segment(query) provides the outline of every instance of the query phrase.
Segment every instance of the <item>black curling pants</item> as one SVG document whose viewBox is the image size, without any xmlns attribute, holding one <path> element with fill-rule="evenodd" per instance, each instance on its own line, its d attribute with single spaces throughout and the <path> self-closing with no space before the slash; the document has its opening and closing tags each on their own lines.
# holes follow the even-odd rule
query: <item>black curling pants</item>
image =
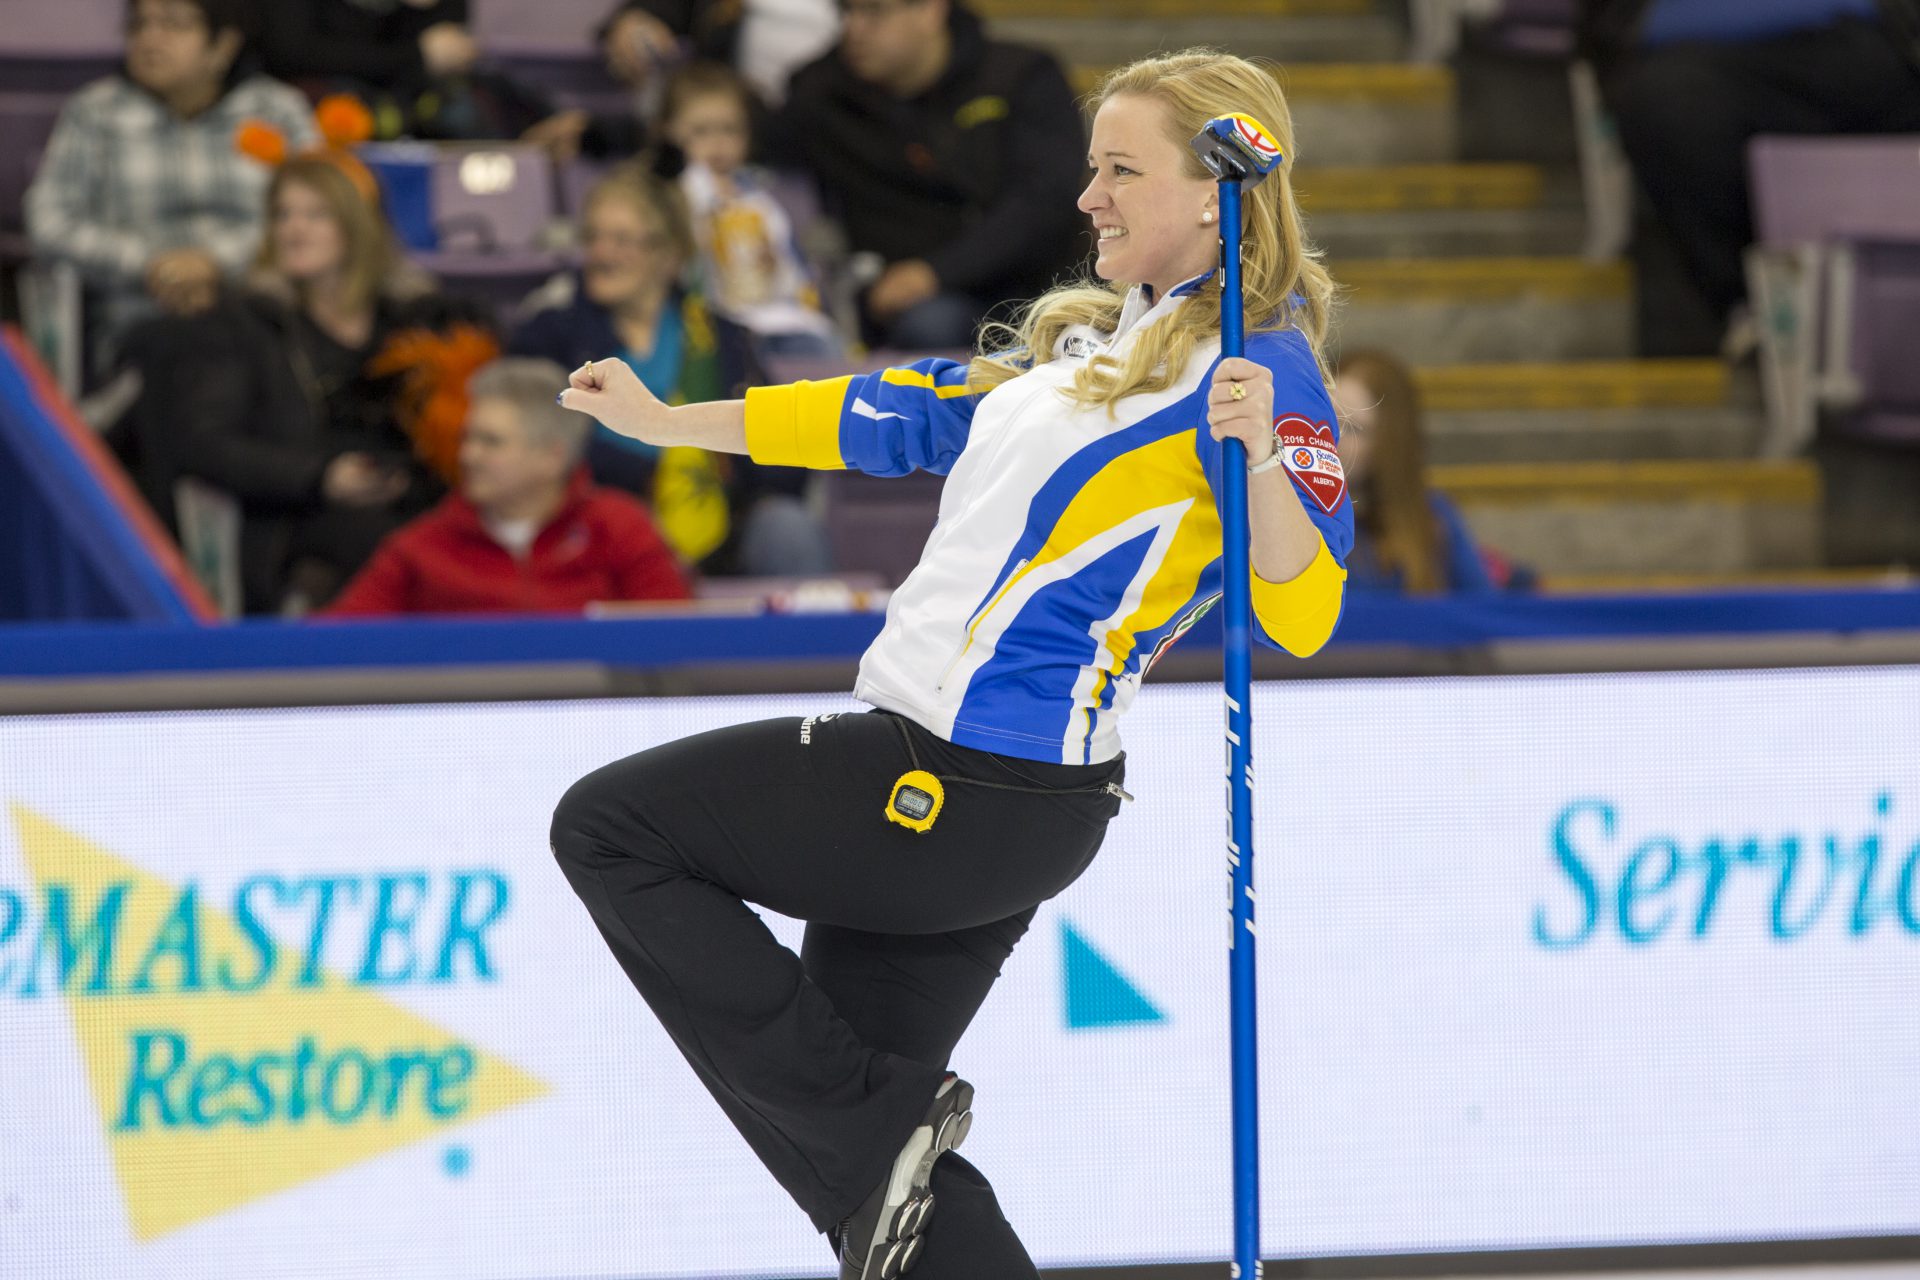
<svg viewBox="0 0 1920 1280">
<path fill-rule="evenodd" d="M 1100 787 L 1122 779 L 1123 760 L 1089 766 L 1045 764 L 955 746 L 888 712 L 756 722 L 695 735 L 607 765 L 576 782 L 555 810 L 551 841 L 559 864 L 629 977 L 732 1123 L 819 1230 L 829 1231 L 868 1197 L 926 1113 L 957 1042 L 1040 904 L 1072 883 L 1089 865 L 1120 800 Z M 982 1175 L 955 1153 L 939 1159 L 931 1181 L 936 1205 L 914 1280 L 1017 1280 L 1038 1275 Z M 912 767 L 904 728 L 920 769 L 998 786 L 947 781 L 945 803 L 931 830 L 916 834 L 882 816 L 896 779 Z M 780 945 L 748 903 L 808 922 L 800 956 Z M 992 1098 L 981 1096 L 979 1125 L 992 1125 Z"/>
</svg>

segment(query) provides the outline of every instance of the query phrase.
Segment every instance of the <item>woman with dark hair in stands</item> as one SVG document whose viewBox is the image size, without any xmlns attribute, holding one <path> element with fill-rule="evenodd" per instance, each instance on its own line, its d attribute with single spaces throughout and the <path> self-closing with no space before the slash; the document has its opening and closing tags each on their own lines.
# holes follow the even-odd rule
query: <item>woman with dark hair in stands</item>
<svg viewBox="0 0 1920 1280">
<path fill-rule="evenodd" d="M 1338 450 L 1352 497 L 1356 539 L 1347 564 L 1352 586 L 1427 594 L 1496 590 L 1496 584 L 1458 511 L 1446 497 L 1429 486 L 1419 390 L 1410 369 L 1397 358 L 1382 351 L 1365 350 L 1344 354 L 1337 363 L 1333 396 L 1343 424 Z"/>
<path fill-rule="evenodd" d="M 65 105 L 23 207 L 35 256 L 77 265 L 85 285 L 91 372 L 104 372 L 121 337 L 137 322 L 158 313 L 187 314 L 211 305 L 223 280 L 238 278 L 246 269 L 258 246 L 266 171 L 235 148 L 235 135 L 249 122 L 267 123 L 298 148 L 317 139 L 310 107 L 294 89 L 252 72 L 243 55 L 247 0 L 132 0 L 126 7 L 125 63 L 120 73 L 83 88 Z"/>
<path fill-rule="evenodd" d="M 393 333 L 442 324 L 463 313 L 458 306 L 434 295 L 432 281 L 400 259 L 370 175 L 348 154 L 317 151 L 288 160 L 274 173 L 266 200 L 270 224 L 248 288 L 230 293 L 205 315 L 149 325 L 133 337 L 129 354 L 144 383 L 127 442 L 133 468 L 155 509 L 173 516 L 175 480 L 190 476 L 229 493 L 242 507 L 241 574 L 246 610 L 255 613 L 323 603 L 394 528 L 432 503 L 443 490 L 398 422 L 398 382 L 371 373 L 367 366 Z"/>
<path fill-rule="evenodd" d="M 581 218 L 581 270 L 558 277 L 527 300 L 533 311 L 508 339 L 509 353 L 544 357 L 570 369 L 591 358 L 618 358 L 666 403 L 697 403 L 735 397 L 758 378 L 749 333 L 712 312 L 702 292 L 683 283 L 683 273 L 698 252 L 685 199 L 674 185 L 635 164 L 615 170 L 589 192 Z M 691 447 L 660 449 L 597 425 L 588 450 L 588 464 L 596 482 L 633 492 L 651 504 L 660 530 L 684 561 L 708 572 L 797 576 L 831 568 L 824 531 L 800 500 L 808 478 L 800 469 L 769 467 Z"/>
</svg>

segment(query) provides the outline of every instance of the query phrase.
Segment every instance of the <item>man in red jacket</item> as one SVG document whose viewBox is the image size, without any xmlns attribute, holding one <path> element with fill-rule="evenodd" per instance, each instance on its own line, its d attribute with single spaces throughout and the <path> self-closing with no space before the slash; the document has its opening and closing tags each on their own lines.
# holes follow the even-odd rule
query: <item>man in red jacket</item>
<svg viewBox="0 0 1920 1280">
<path fill-rule="evenodd" d="M 688 598 L 690 592 L 680 567 L 637 499 L 592 485 L 580 461 L 591 423 L 585 416 L 556 406 L 555 389 L 566 385 L 567 373 L 548 360 L 507 357 L 475 373 L 470 385 L 471 407 L 460 451 L 461 489 L 384 540 L 368 563 L 325 611 L 329 616 L 427 612 L 578 612 L 593 601 Z"/>
</svg>

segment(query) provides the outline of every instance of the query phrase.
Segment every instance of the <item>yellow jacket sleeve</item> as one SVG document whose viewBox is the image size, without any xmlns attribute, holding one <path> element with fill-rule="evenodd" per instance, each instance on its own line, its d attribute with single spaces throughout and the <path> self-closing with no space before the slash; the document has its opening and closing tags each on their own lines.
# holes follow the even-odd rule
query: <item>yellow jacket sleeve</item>
<svg viewBox="0 0 1920 1280">
<path fill-rule="evenodd" d="M 1339 618 L 1347 573 L 1330 552 L 1323 537 L 1313 561 L 1298 576 L 1284 583 L 1271 583 L 1253 574 L 1251 586 L 1252 607 L 1257 622 L 1271 640 L 1297 657 L 1307 657 L 1321 649 L 1330 637 Z"/>
<path fill-rule="evenodd" d="M 843 377 L 817 382 L 801 381 L 791 385 L 750 388 L 745 396 L 745 427 L 749 456 L 763 464 L 834 470 L 846 468 L 840 449 L 841 412 L 852 377 Z"/>
</svg>

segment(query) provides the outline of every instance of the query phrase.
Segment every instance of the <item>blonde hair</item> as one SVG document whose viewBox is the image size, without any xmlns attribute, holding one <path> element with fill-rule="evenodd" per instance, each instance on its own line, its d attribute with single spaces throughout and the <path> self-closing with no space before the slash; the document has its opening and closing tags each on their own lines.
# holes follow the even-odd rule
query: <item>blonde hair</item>
<svg viewBox="0 0 1920 1280">
<path fill-rule="evenodd" d="M 1168 135 L 1178 146 L 1190 177 L 1211 176 L 1187 144 L 1210 120 L 1234 111 L 1246 112 L 1266 126 L 1281 148 L 1284 163 L 1243 198 L 1242 283 L 1247 332 L 1293 328 L 1303 333 L 1328 379 L 1320 355 L 1329 327 L 1337 287 L 1308 240 L 1289 178 L 1296 156 L 1291 114 L 1269 65 L 1202 48 L 1174 54 L 1143 59 L 1109 72 L 1089 98 L 1092 110 L 1121 95 L 1152 99 L 1166 106 Z M 1181 377 L 1195 346 L 1220 334 L 1221 281 L 1217 272 L 1190 301 L 1141 335 L 1121 360 L 1098 354 L 1076 373 L 1068 392 L 1078 408 L 1108 408 L 1127 395 L 1165 390 Z M 970 363 L 969 385 L 984 392 L 1053 357 L 1055 345 L 1067 329 L 1084 324 L 1107 333 L 1115 329 L 1129 288 L 1124 284 L 1084 280 L 1054 289 L 1026 306 L 1011 324 L 990 324 L 982 335 L 982 352 Z"/>
<path fill-rule="evenodd" d="M 665 237 L 675 257 L 683 264 L 695 257 L 696 246 L 690 213 L 685 198 L 678 185 L 660 177 L 638 162 L 629 162 L 612 169 L 589 190 L 582 207 L 589 212 L 604 201 L 617 200 L 641 211 L 655 222 L 659 233 Z"/>
</svg>

